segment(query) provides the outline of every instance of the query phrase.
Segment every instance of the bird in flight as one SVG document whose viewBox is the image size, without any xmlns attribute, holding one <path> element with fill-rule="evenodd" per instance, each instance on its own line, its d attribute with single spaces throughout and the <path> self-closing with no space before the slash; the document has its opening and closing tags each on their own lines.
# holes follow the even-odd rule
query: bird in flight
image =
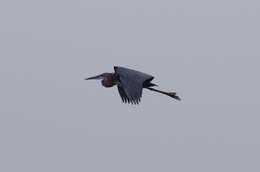
<svg viewBox="0 0 260 172">
<path fill-rule="evenodd" d="M 99 79 L 104 87 L 108 88 L 112 87 L 116 85 L 118 89 L 121 98 L 124 103 L 139 104 L 141 100 L 143 88 L 169 96 L 177 100 L 181 100 L 179 96 L 177 96 L 176 92 L 166 92 L 153 88 L 158 85 L 151 82 L 154 78 L 154 77 L 148 74 L 128 68 L 116 66 L 114 68 L 115 73 L 103 73 L 103 74 L 92 77 L 86 78 L 85 80 Z"/>
</svg>

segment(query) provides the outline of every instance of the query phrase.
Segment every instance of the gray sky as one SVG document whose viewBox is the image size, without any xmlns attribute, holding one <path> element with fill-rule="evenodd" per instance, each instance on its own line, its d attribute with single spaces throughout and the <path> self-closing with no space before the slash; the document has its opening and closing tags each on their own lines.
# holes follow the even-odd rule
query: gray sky
<svg viewBox="0 0 260 172">
<path fill-rule="evenodd" d="M 129 1 L 115 0 L 73 0 L 15 1 L 0 0 L 0 84 L 0 171 L 9 172 L 55 172 L 59 171 L 66 172 L 105 172 L 152 172 L 165 171 L 188 172 L 192 171 L 201 172 L 260 171 L 259 101 L 260 93 L 259 67 L 260 61 L 260 2 L 255 0 L 220 0 L 216 1 L 196 0 L 159 0 L 133 0 Z M 135 106 L 122 104 L 116 88 L 108 89 L 102 88 L 98 82 L 89 82 L 82 80 L 86 77 L 105 72 L 113 71 L 114 64 L 129 67 L 155 75 L 155 82 L 159 84 L 161 89 L 175 91 L 183 98 L 183 102 L 176 102 L 168 97 L 156 94 L 145 90 L 141 105 Z"/>
</svg>

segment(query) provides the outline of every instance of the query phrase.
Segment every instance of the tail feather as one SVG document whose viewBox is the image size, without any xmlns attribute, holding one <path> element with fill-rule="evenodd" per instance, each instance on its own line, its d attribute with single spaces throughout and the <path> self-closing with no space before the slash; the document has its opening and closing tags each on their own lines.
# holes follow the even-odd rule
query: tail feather
<svg viewBox="0 0 260 172">
<path fill-rule="evenodd" d="M 158 87 L 158 85 L 153 83 L 149 83 L 149 87 L 154 87 L 154 86 Z"/>
</svg>

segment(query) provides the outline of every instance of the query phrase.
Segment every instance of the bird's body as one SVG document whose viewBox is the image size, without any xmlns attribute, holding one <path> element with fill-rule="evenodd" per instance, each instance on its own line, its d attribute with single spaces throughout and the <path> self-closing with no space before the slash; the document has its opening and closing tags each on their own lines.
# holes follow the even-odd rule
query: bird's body
<svg viewBox="0 0 260 172">
<path fill-rule="evenodd" d="M 115 72 L 113 73 L 104 73 L 100 75 L 93 77 L 88 78 L 85 80 L 96 79 L 101 79 L 101 82 L 104 87 L 109 88 L 114 86 L 117 85 L 119 93 L 124 103 L 128 103 L 137 104 L 141 101 L 142 93 L 143 88 L 144 88 L 163 94 L 167 95 L 178 100 L 180 100 L 180 99 L 176 94 L 175 92 L 165 92 L 151 87 L 157 86 L 158 85 L 154 84 L 150 82 L 154 79 L 154 77 L 148 74 L 138 71 L 122 67 L 115 66 L 114 68 Z"/>
</svg>

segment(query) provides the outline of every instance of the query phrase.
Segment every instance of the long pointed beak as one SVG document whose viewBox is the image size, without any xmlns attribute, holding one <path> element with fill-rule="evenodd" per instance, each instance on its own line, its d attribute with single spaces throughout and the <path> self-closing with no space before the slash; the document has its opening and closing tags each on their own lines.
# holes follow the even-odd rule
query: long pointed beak
<svg viewBox="0 0 260 172">
<path fill-rule="evenodd" d="M 102 76 L 101 75 L 97 75 L 97 76 L 87 78 L 84 80 L 91 80 L 98 79 L 102 79 Z"/>
</svg>

